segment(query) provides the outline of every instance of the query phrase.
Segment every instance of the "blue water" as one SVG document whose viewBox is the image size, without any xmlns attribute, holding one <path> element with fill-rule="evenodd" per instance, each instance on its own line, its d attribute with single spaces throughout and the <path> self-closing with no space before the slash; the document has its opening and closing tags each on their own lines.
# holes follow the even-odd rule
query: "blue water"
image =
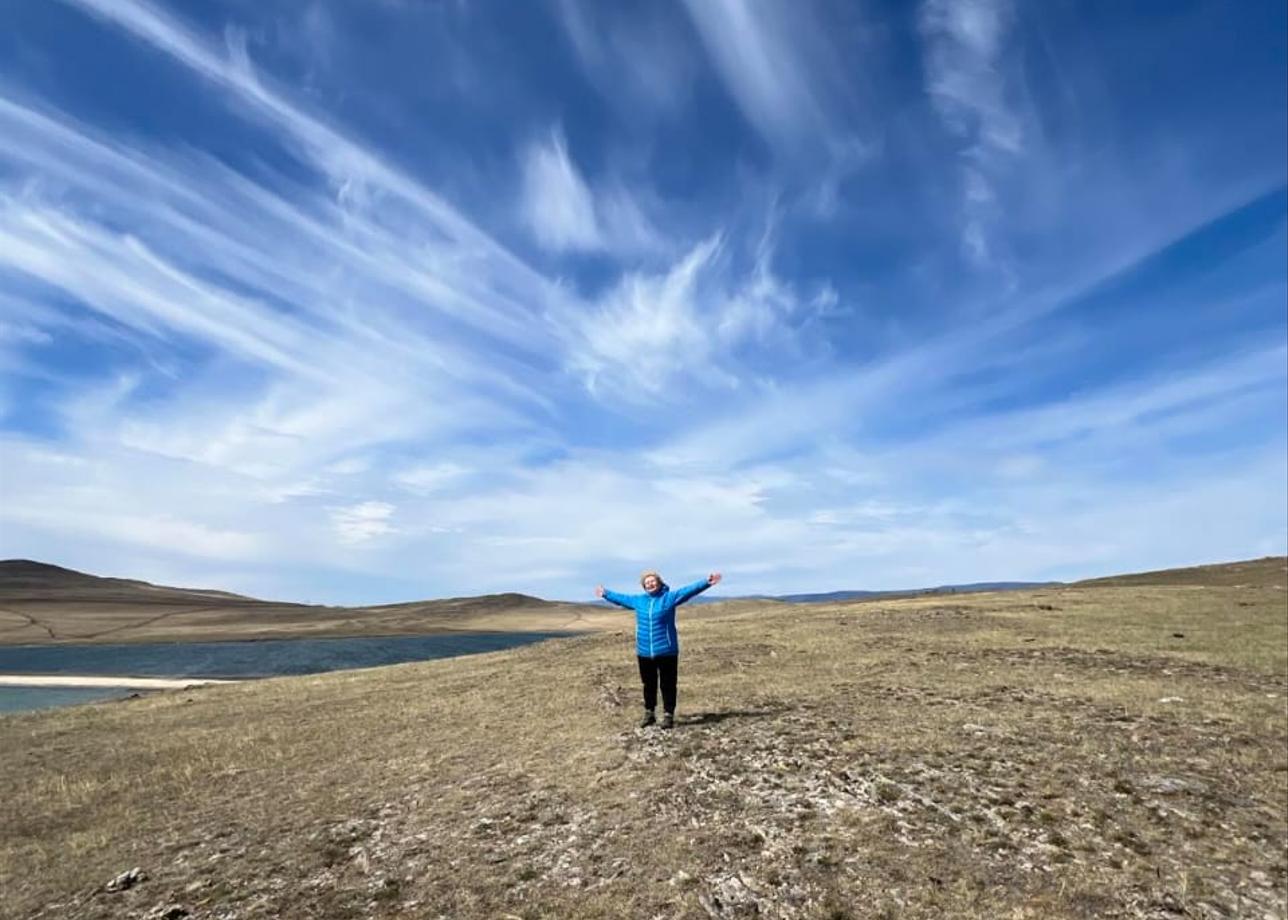
<svg viewBox="0 0 1288 920">
<path fill-rule="evenodd" d="M 92 688 L 0 687 L 0 713 L 32 710 L 72 705 L 103 700 L 123 698 L 136 691 L 117 688 Z"/>
<path fill-rule="evenodd" d="M 519 632 L 511 633 L 459 633 L 420 636 L 173 643 L 86 645 L 0 646 L 0 674 L 65 674 L 111 676 L 163 677 L 248 678 L 306 674 L 369 667 L 495 651 L 556 637 L 567 633 Z M 120 697 L 130 692 L 108 689 L 0 687 L 0 711 L 10 711 Z"/>
</svg>

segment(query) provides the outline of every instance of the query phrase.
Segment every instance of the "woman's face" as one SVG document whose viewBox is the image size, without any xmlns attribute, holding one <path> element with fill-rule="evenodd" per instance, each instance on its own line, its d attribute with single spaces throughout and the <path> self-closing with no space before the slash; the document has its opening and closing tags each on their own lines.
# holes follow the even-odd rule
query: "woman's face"
<svg viewBox="0 0 1288 920">
<path fill-rule="evenodd" d="M 644 590 L 649 593 L 656 591 L 660 586 L 660 581 L 657 576 L 650 574 L 645 577 L 643 581 Z"/>
</svg>

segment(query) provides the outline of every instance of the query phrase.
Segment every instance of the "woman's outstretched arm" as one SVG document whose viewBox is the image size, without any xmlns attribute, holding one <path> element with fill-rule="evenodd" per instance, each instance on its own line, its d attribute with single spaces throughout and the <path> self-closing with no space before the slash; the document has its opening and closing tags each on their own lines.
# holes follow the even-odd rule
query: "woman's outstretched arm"
<svg viewBox="0 0 1288 920">
<path fill-rule="evenodd" d="M 596 596 L 604 599 L 618 606 L 628 609 L 634 609 L 629 596 L 613 591 L 606 589 L 601 585 L 596 587 Z"/>
<path fill-rule="evenodd" d="M 693 597 L 720 582 L 722 578 L 721 574 L 717 572 L 710 574 L 705 578 L 677 590 L 675 603 L 678 605 L 684 603 Z"/>
</svg>

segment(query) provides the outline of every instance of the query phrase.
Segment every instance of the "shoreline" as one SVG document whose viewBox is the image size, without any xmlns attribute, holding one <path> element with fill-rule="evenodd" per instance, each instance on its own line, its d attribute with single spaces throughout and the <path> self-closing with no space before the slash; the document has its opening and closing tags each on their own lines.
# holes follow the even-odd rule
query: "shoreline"
<svg viewBox="0 0 1288 920">
<path fill-rule="evenodd" d="M 196 686 L 238 683 L 234 680 L 203 678 L 156 678 L 100 676 L 92 675 L 42 675 L 0 674 L 0 687 L 46 687 L 133 689 L 139 690 L 180 689 Z"/>
</svg>

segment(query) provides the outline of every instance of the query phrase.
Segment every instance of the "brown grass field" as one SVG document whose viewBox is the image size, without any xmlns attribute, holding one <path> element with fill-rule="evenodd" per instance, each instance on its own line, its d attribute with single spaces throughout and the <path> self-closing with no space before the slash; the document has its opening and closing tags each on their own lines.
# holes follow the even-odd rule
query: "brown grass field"
<svg viewBox="0 0 1288 920">
<path fill-rule="evenodd" d="M 56 918 L 748 918 L 1282 918 L 1288 915 L 1288 574 L 1283 557 L 1255 562 L 1028 591 L 813 605 L 751 604 L 681 620 L 680 714 L 676 730 L 636 729 L 638 689 L 628 620 L 610 630 L 489 655 L 155 694 L 140 699 L 0 717 L 0 916 Z M 146 877 L 125 891 L 107 892 L 105 883 L 134 866 Z"/>
</svg>

